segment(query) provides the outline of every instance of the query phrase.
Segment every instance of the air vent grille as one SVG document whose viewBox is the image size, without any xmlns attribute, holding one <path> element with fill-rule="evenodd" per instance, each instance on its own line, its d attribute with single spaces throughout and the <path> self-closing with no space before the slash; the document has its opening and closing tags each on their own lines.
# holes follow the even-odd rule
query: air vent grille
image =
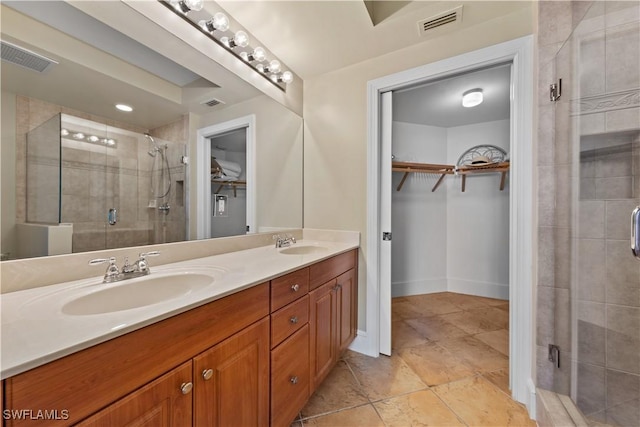
<svg viewBox="0 0 640 427">
<path fill-rule="evenodd" d="M 224 104 L 224 102 L 220 100 L 213 98 L 213 99 L 206 101 L 205 101 L 200 104 L 205 105 L 206 105 L 210 107 L 213 107 L 220 104 Z"/>
<path fill-rule="evenodd" d="M 16 45 L 4 41 L 0 41 L 1 45 L 1 59 L 8 62 L 39 72 L 44 72 L 54 65 L 58 64 L 58 62 Z"/>
<path fill-rule="evenodd" d="M 447 11 L 435 16 L 422 20 L 418 22 L 419 31 L 420 35 L 426 35 L 430 34 L 430 31 L 443 26 L 449 24 L 455 23 L 460 24 L 462 20 L 462 11 L 463 5 L 456 8 L 448 11 Z"/>
</svg>

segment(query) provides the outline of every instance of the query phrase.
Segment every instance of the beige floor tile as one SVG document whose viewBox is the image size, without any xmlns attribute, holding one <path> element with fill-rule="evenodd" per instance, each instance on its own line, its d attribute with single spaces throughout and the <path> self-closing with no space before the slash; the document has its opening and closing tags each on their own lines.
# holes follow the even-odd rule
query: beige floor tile
<svg viewBox="0 0 640 427">
<path fill-rule="evenodd" d="M 433 386 L 457 380 L 475 375 L 475 369 L 466 362 L 456 357 L 447 350 L 436 343 L 429 343 L 414 347 L 400 350 L 398 354 L 428 386 Z"/>
<path fill-rule="evenodd" d="M 423 390 L 382 401 L 375 403 L 374 406 L 387 427 L 430 426 L 449 426 L 464 425 L 452 411 L 448 409 L 444 403 L 430 390 Z"/>
<path fill-rule="evenodd" d="M 440 295 L 442 299 L 459 307 L 464 310 L 467 310 L 475 308 L 487 307 L 487 303 L 483 302 L 483 298 L 469 295 L 448 292 Z"/>
<path fill-rule="evenodd" d="M 476 310 L 465 311 L 439 316 L 444 320 L 452 324 L 466 332 L 468 334 L 475 334 L 493 331 L 501 329 L 501 326 L 489 320 L 482 312 L 485 310 L 494 310 L 504 312 L 497 309 L 485 308 L 487 309 L 480 309 L 480 313 Z"/>
<path fill-rule="evenodd" d="M 478 314 L 483 318 L 488 321 L 499 326 L 504 329 L 509 329 L 509 315 L 508 311 L 503 310 L 498 307 L 489 307 L 485 308 L 481 308 L 469 310 L 470 313 Z"/>
<path fill-rule="evenodd" d="M 350 352 L 345 359 L 353 371 L 364 392 L 371 401 L 375 401 L 422 389 L 427 387 L 422 381 L 404 361 L 399 355 L 395 354 L 389 357 L 382 355 L 376 358 L 371 357 L 356 353 Z"/>
<path fill-rule="evenodd" d="M 468 335 L 468 333 L 449 322 L 444 320 L 439 316 L 434 317 L 426 317 L 414 319 L 408 319 L 407 323 L 422 335 L 431 341 L 438 341 L 461 337 Z"/>
<path fill-rule="evenodd" d="M 418 318 L 422 316 L 417 306 L 406 300 L 392 304 L 392 319 L 393 321 L 397 320 Z"/>
<path fill-rule="evenodd" d="M 369 402 L 364 392 L 344 360 L 340 360 L 311 397 L 301 412 L 303 418 L 358 406 Z"/>
<path fill-rule="evenodd" d="M 392 321 L 392 349 L 395 350 L 403 348 L 416 346 L 428 342 L 426 338 L 420 334 L 406 322 L 402 320 Z"/>
<path fill-rule="evenodd" d="M 385 427 L 383 422 L 371 404 L 367 404 L 362 406 L 337 412 L 314 418 L 303 420 L 304 426 L 335 427 L 360 427 L 364 426 L 371 427 Z"/>
<path fill-rule="evenodd" d="M 502 369 L 504 370 L 492 371 L 494 372 L 483 373 L 482 376 L 493 384 L 495 385 L 503 391 L 509 396 L 511 396 L 511 392 L 509 388 L 509 369 Z"/>
<path fill-rule="evenodd" d="M 501 369 L 508 369 L 509 365 L 509 358 L 486 344 L 470 336 L 466 336 L 461 338 L 439 342 L 441 346 L 447 349 L 457 357 L 462 359 L 475 368 L 479 372 L 489 372 Z"/>
<path fill-rule="evenodd" d="M 478 334 L 473 337 L 485 343 L 506 356 L 510 355 L 509 354 L 509 334 L 508 330 L 504 329 L 500 329 L 500 330 Z"/>
<path fill-rule="evenodd" d="M 471 426 L 500 426 L 504 427 L 517 426 L 536 426 L 535 422 L 529 419 L 526 408 L 511 399 L 487 380 L 479 376 L 435 387 L 434 391 L 447 405 L 453 411 L 467 424 Z"/>
<path fill-rule="evenodd" d="M 414 305 L 422 315 L 422 317 L 426 317 L 436 315 L 446 314 L 461 311 L 461 308 L 443 299 L 442 294 L 426 294 L 422 295 L 418 295 L 405 297 L 407 301 Z"/>
</svg>

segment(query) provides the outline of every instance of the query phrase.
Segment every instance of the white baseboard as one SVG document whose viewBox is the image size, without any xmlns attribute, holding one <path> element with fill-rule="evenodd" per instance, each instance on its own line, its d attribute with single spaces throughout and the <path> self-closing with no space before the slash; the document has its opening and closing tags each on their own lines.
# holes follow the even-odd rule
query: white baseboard
<svg viewBox="0 0 640 427">
<path fill-rule="evenodd" d="M 509 300 L 509 284 L 502 284 L 461 279 L 450 278 L 448 279 L 447 290 L 450 292 L 479 296 L 490 298 Z"/>
<path fill-rule="evenodd" d="M 537 408 L 536 386 L 535 385 L 532 378 L 528 378 L 527 383 L 528 394 L 529 394 L 528 398 L 528 402 L 525 402 L 529 415 L 530 419 L 536 420 Z"/>
<path fill-rule="evenodd" d="M 447 278 L 437 278 L 435 279 L 430 279 L 408 282 L 393 282 L 391 287 L 392 297 L 410 296 L 415 295 L 443 292 L 447 291 Z"/>
</svg>

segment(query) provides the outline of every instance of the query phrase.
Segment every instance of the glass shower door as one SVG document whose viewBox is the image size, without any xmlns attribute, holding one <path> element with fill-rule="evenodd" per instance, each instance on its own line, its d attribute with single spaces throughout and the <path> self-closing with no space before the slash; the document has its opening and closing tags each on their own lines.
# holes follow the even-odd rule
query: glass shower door
<svg viewBox="0 0 640 427">
<path fill-rule="evenodd" d="M 640 205 L 640 106 L 638 100 L 640 88 L 640 3 L 599 1 L 593 3 L 556 59 L 557 77 L 563 78 L 564 106 L 556 107 L 556 145 L 567 147 L 567 196 L 572 202 L 568 210 L 571 227 L 570 261 L 572 325 L 572 364 L 571 393 L 578 406 L 589 419 L 612 425 L 640 426 L 640 260 L 634 257 L 630 249 L 630 216 L 635 207 Z"/>
</svg>

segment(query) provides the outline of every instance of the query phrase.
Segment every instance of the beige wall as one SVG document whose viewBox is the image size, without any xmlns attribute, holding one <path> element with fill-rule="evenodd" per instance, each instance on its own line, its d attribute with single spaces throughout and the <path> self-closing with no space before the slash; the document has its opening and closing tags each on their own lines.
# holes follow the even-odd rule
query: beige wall
<svg viewBox="0 0 640 427">
<path fill-rule="evenodd" d="M 255 113 L 256 149 L 256 221 L 259 232 L 263 227 L 283 228 L 302 227 L 302 182 L 303 178 L 302 163 L 303 150 L 302 135 L 302 119 L 297 115 L 265 95 L 262 95 L 200 117 L 198 129 L 232 120 Z M 191 198 L 191 212 L 197 212 L 195 204 L 197 195 L 195 185 L 196 177 L 192 175 Z M 196 153 L 196 137 L 191 140 L 190 153 Z M 191 216 L 191 231 L 195 233 L 195 217 Z"/>
<path fill-rule="evenodd" d="M 0 179 L 1 191 L 1 211 L 0 215 L 1 225 L 1 232 L 0 252 L 7 255 L 16 253 L 15 239 L 16 205 L 16 189 L 15 182 L 16 166 L 16 95 L 8 92 L 2 91 L 0 104 L 1 114 L 1 146 L 0 157 L 2 174 L 3 178 Z"/>
<path fill-rule="evenodd" d="M 305 80 L 304 89 L 304 158 L 304 227 L 359 231 L 362 236 L 361 245 L 359 284 L 359 329 L 366 330 L 365 320 L 367 244 L 366 178 L 367 174 L 367 82 L 374 79 L 513 39 L 533 33 L 533 5 L 513 14 L 461 31 L 455 32 L 339 70 Z"/>
</svg>

